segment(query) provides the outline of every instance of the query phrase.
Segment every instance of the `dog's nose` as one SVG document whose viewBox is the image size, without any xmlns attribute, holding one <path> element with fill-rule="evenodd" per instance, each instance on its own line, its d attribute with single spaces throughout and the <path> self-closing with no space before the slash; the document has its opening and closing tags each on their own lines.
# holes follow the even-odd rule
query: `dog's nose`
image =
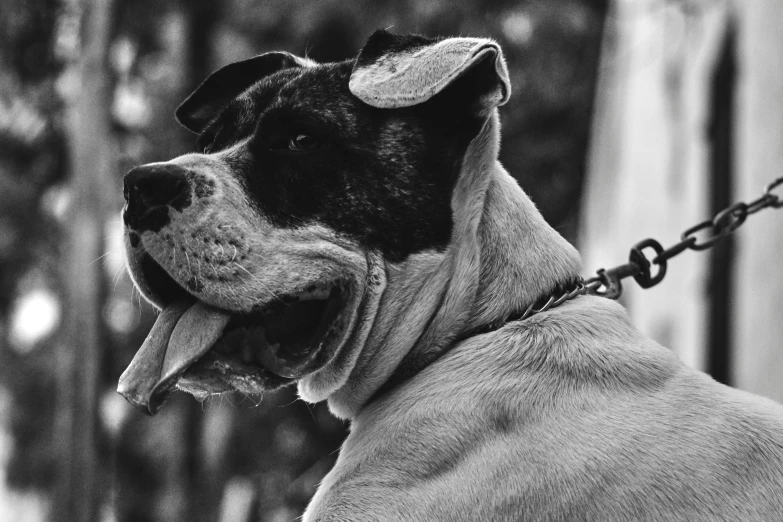
<svg viewBox="0 0 783 522">
<path fill-rule="evenodd" d="M 145 165 L 135 168 L 126 174 L 124 180 L 124 195 L 127 205 L 123 215 L 125 224 L 138 231 L 150 230 L 155 231 L 159 230 L 169 221 L 168 212 L 169 207 L 181 211 L 191 204 L 191 188 L 188 179 L 188 170 L 178 165 L 167 163 Z"/>
<path fill-rule="evenodd" d="M 158 206 L 171 206 L 175 208 L 189 196 L 190 188 L 187 178 L 188 169 L 172 164 L 151 164 L 134 168 L 124 177 L 124 196 L 129 205 L 135 206 L 140 213 Z"/>
</svg>

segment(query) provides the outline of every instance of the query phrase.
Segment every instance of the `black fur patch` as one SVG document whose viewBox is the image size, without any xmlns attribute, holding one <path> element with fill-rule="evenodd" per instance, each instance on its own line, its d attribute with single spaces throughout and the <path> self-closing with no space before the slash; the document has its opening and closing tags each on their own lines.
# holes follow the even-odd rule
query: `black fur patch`
<svg viewBox="0 0 783 522">
<path fill-rule="evenodd" d="M 292 227 L 320 223 L 356 240 L 368 248 L 380 251 L 391 261 L 401 261 L 412 253 L 428 249 L 443 249 L 450 241 L 452 227 L 451 194 L 468 144 L 481 128 L 483 120 L 470 110 L 472 86 L 460 80 L 426 103 L 404 109 L 378 109 L 365 104 L 349 92 L 348 83 L 355 61 L 309 67 L 285 69 L 264 78 L 231 102 L 200 136 L 200 145 L 210 151 L 221 150 L 249 137 L 233 160 L 231 165 L 244 184 L 259 212 L 277 226 Z M 302 151 L 288 150 L 290 141 L 302 135 L 310 136 L 319 146 Z"/>
</svg>

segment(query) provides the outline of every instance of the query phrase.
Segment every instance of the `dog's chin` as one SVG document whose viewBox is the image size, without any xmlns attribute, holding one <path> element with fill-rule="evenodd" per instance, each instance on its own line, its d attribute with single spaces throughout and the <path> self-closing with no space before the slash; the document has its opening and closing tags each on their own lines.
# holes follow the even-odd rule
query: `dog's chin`
<svg viewBox="0 0 783 522">
<path fill-rule="evenodd" d="M 322 368 L 333 357 L 346 333 L 353 292 L 347 282 L 329 280 L 315 281 L 298 290 L 278 295 L 270 302 L 260 302 L 249 311 L 235 311 L 215 306 L 203 295 L 194 295 L 177 282 L 147 253 L 142 253 L 129 267 L 134 281 L 142 293 L 162 311 L 145 343 L 120 379 L 119 391 L 132 403 L 153 415 L 176 387 L 199 398 L 230 391 L 237 391 L 247 395 L 257 395 L 291 383 Z"/>
</svg>

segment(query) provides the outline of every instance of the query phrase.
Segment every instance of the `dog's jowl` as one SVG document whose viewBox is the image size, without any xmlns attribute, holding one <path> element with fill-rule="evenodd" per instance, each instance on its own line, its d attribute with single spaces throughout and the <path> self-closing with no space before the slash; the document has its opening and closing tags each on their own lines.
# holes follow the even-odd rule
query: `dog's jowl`
<svg viewBox="0 0 783 522">
<path fill-rule="evenodd" d="M 120 381 L 119 391 L 140 408 L 154 414 L 175 387 L 200 396 L 232 390 L 256 394 L 296 382 L 301 398 L 313 402 L 327 400 L 333 414 L 351 420 L 351 431 L 335 466 L 322 483 L 303 518 L 308 521 L 413 520 L 602 520 L 783 520 L 783 408 L 774 402 L 723 386 L 680 363 L 672 353 L 634 330 L 620 305 L 598 297 L 582 296 L 544 313 L 516 322 L 507 318 L 576 281 L 580 271 L 577 252 L 549 226 L 497 160 L 499 133 L 497 107 L 509 100 L 510 84 L 500 48 L 491 40 L 467 38 L 430 39 L 378 31 L 354 60 L 323 64 L 277 51 L 227 66 L 210 76 L 176 111 L 180 123 L 199 135 L 200 152 L 133 169 L 125 178 L 126 253 L 129 271 L 141 293 L 162 313 Z"/>
</svg>

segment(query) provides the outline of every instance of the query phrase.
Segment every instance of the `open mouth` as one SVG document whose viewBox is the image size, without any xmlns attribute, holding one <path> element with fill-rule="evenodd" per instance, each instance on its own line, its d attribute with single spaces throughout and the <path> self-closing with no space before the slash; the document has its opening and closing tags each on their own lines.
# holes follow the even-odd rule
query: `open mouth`
<svg viewBox="0 0 783 522">
<path fill-rule="evenodd" d="M 247 394 L 258 394 L 281 387 L 323 366 L 333 354 L 342 332 L 341 313 L 347 304 L 347 293 L 343 284 L 334 281 L 314 283 L 303 290 L 284 295 L 248 313 L 238 313 L 219 309 L 196 299 L 168 275 L 149 255 L 145 254 L 139 268 L 145 284 L 164 307 L 152 329 L 131 363 L 120 378 L 118 391 L 133 404 L 154 415 L 175 388 L 190 392 L 198 398 L 228 391 L 237 391 Z"/>
</svg>

